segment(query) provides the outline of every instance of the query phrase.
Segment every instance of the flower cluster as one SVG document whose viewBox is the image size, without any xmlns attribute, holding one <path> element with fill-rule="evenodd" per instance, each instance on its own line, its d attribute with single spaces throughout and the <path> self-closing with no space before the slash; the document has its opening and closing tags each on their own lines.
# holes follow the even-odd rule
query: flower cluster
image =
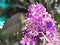
<svg viewBox="0 0 60 45">
<path fill-rule="evenodd" d="M 37 4 L 32 4 L 29 6 L 27 18 L 26 22 L 27 26 L 27 27 L 28 28 L 24 29 L 23 34 L 24 37 L 23 37 L 21 41 L 20 40 L 21 45 L 37 45 L 37 37 L 39 37 L 39 39 L 43 41 L 43 44 L 41 45 L 56 45 L 54 44 L 59 45 L 59 39 L 57 37 L 57 31 L 54 19 L 53 20 L 51 14 L 50 14 L 47 12 L 45 7 L 40 3 Z"/>
</svg>

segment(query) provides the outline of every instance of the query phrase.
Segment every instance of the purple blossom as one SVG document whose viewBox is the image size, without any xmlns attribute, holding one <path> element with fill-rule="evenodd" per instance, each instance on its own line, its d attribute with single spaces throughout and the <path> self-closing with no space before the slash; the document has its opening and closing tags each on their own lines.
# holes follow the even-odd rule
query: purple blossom
<svg viewBox="0 0 60 45">
<path fill-rule="evenodd" d="M 52 23 L 50 22 L 46 22 L 46 24 L 48 28 L 52 27 Z"/>
<path fill-rule="evenodd" d="M 29 31 L 28 30 L 24 30 L 23 33 L 23 35 L 27 35 Z"/>
<path fill-rule="evenodd" d="M 23 36 L 25 37 L 23 38 L 22 39 L 20 42 L 22 45 L 36 45 L 36 37 L 34 37 L 30 36 L 32 37 Z"/>
<path fill-rule="evenodd" d="M 42 41 L 43 39 L 43 44 L 41 45 L 52 45 L 56 44 L 59 45 L 60 41 L 59 43 L 59 40 L 57 36 L 57 30 L 54 19 L 52 19 L 51 13 L 50 15 L 47 11 L 46 13 L 46 8 L 40 3 L 37 4 L 32 4 L 29 6 L 27 18 L 26 22 L 27 26 L 26 30 L 23 31 L 23 34 L 24 36 L 20 42 L 22 45 L 37 45 L 37 39 L 35 39 L 39 36 Z M 54 39 L 56 39 L 57 37 L 57 40 Z M 47 44 L 47 42 L 48 42 L 48 43 Z"/>
<path fill-rule="evenodd" d="M 36 5 L 34 4 L 32 4 L 29 6 L 28 13 L 29 11 L 28 15 L 29 13 L 28 17 L 33 16 L 33 15 L 37 16 L 43 12 L 46 12 L 46 8 L 40 3 Z"/>
</svg>

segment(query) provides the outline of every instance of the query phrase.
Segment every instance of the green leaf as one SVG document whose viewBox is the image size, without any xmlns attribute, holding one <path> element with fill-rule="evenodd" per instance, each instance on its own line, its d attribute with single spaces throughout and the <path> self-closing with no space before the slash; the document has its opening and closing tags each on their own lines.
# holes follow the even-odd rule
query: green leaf
<svg viewBox="0 0 60 45">
<path fill-rule="evenodd" d="M 29 0 L 30 2 L 30 3 L 34 4 L 35 2 L 35 0 Z"/>
<path fill-rule="evenodd" d="M 19 32 L 21 31 L 24 25 L 21 21 L 20 17 L 21 18 L 23 18 L 19 16 L 24 15 L 22 16 L 26 17 L 26 13 L 18 13 L 14 15 L 9 18 L 5 23 L 5 25 L 4 25 L 2 30 L 5 30 L 1 32 L 3 33 L 1 34 L 9 34 Z"/>
</svg>

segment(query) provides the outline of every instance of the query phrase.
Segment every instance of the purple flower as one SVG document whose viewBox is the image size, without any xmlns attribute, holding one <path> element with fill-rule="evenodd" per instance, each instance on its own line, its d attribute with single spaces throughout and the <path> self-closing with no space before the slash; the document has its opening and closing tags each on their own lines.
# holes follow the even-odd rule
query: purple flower
<svg viewBox="0 0 60 45">
<path fill-rule="evenodd" d="M 39 36 L 42 41 L 43 39 L 43 45 L 48 45 L 49 44 L 50 45 L 54 45 L 55 43 L 58 45 L 59 41 L 58 43 L 59 39 L 57 39 L 57 43 L 55 40 L 57 38 L 57 29 L 55 23 L 55 22 L 52 18 L 50 13 L 49 15 L 47 11 L 46 13 L 46 8 L 40 3 L 37 4 L 32 4 L 29 6 L 27 18 L 26 22 L 27 26 L 26 30 L 23 31 L 23 34 L 24 36 L 20 42 L 22 45 L 37 45 L 37 39 L 35 39 Z M 53 41 L 52 42 L 52 40 L 53 40 Z M 47 43 L 47 42 L 48 42 L 49 43 Z M 55 39 L 54 39 L 54 38 L 55 38 Z"/>
<path fill-rule="evenodd" d="M 22 45 L 36 45 L 36 38 L 31 36 L 31 37 L 24 36 L 20 42 Z"/>
<path fill-rule="evenodd" d="M 46 8 L 40 3 L 36 5 L 34 4 L 32 4 L 29 6 L 28 13 L 29 11 L 28 15 L 29 13 L 28 17 L 36 15 L 34 16 L 37 16 L 43 12 L 46 12 Z"/>
<path fill-rule="evenodd" d="M 46 22 L 46 24 L 48 28 L 52 27 L 52 22 Z"/>
<path fill-rule="evenodd" d="M 26 29 L 23 31 L 23 35 L 27 35 L 29 31 Z"/>
</svg>

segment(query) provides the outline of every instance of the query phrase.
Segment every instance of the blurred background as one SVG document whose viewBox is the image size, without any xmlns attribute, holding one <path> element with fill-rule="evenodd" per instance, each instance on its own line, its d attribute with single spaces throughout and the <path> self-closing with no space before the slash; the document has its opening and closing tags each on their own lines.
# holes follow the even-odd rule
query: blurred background
<svg viewBox="0 0 60 45">
<path fill-rule="evenodd" d="M 57 31 L 58 29 L 58 34 L 60 34 L 60 0 L 0 0 L 0 45 L 21 45 L 20 42 L 22 35 L 22 30 L 23 30 L 25 26 L 25 22 L 27 11 L 28 13 L 28 8 L 31 3 L 36 4 L 36 2 L 41 3 L 44 5 L 49 13 L 52 14 L 52 18 L 54 18 L 56 22 L 57 28 L 58 28 Z"/>
</svg>

